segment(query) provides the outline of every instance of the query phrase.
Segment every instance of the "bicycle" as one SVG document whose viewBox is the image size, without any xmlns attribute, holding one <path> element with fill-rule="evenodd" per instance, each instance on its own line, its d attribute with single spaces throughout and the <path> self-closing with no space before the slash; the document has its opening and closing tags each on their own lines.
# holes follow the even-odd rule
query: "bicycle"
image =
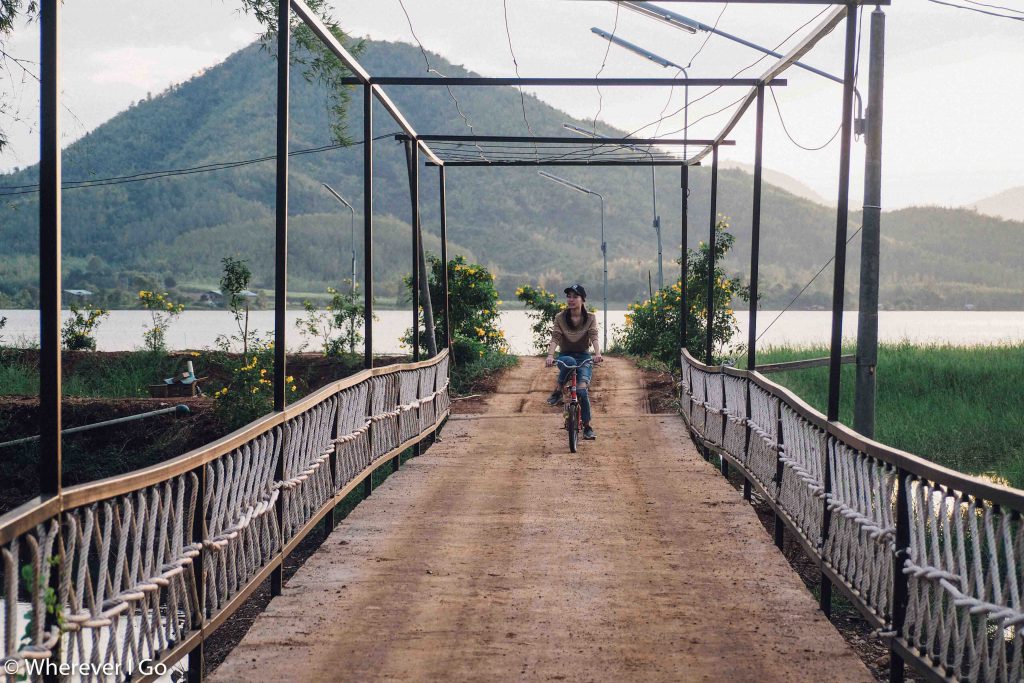
<svg viewBox="0 0 1024 683">
<path fill-rule="evenodd" d="M 553 364 L 570 370 L 570 376 L 563 388 L 563 393 L 567 388 L 569 392 L 569 401 L 563 403 L 564 428 L 568 434 L 569 448 L 571 453 L 576 453 L 578 449 L 578 437 L 582 427 L 582 416 L 577 394 L 577 372 L 579 368 L 594 364 L 593 359 L 588 359 L 578 364 L 570 365 L 556 359 Z"/>
</svg>

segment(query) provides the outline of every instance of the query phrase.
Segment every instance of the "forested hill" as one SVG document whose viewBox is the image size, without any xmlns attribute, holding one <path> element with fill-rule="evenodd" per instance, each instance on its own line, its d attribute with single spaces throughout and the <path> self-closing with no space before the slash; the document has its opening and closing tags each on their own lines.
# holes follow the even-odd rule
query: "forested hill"
<svg viewBox="0 0 1024 683">
<path fill-rule="evenodd" d="M 119 177 L 122 181 L 64 192 L 65 286 L 95 290 L 216 286 L 222 256 L 238 255 L 251 261 L 257 287 L 270 287 L 273 281 L 274 167 L 273 159 L 225 169 L 137 181 L 133 174 L 271 157 L 275 148 L 275 65 L 255 44 L 187 82 L 132 106 L 69 147 L 63 162 L 65 183 Z M 540 178 L 534 169 L 452 168 L 447 175 L 449 232 L 452 250 L 491 267 L 506 300 L 518 285 L 530 282 L 553 288 L 570 279 L 596 285 L 600 277 L 598 202 Z M 969 211 L 928 208 L 885 213 L 882 305 L 907 308 L 1021 308 L 1024 273 L 1017 265 L 1024 250 L 1024 224 L 986 217 Z M 321 187 L 328 182 L 361 209 L 362 146 L 294 155 L 290 174 L 290 288 L 299 291 L 322 291 L 347 273 L 350 214 Z M 646 294 L 648 271 L 656 272 L 656 243 L 651 221 L 649 169 L 567 167 L 556 172 L 602 192 L 607 198 L 607 231 L 611 296 L 621 302 Z M 762 273 L 766 307 L 784 305 L 833 254 L 835 212 L 774 187 L 765 188 L 762 227 Z M 402 146 L 386 136 L 375 143 L 375 272 L 380 296 L 394 296 L 409 265 L 409 194 Z M 37 219 L 36 196 L 0 189 L 0 307 L 33 304 Z M 478 133 L 526 134 L 518 92 L 510 88 L 455 88 L 451 89 Z M 465 134 L 469 131 L 445 88 L 393 88 L 389 92 L 419 132 Z M 291 144 L 293 151 L 316 150 L 331 144 L 324 93 L 295 72 L 293 79 Z M 752 178 L 740 169 L 720 173 L 719 212 L 729 217 L 738 241 L 729 267 L 747 271 Z M 368 41 L 360 58 L 372 74 L 423 74 L 423 56 L 408 44 Z M 680 213 L 678 172 L 663 168 L 657 174 L 666 255 L 678 254 Z M 690 226 L 692 243 L 708 229 L 708 169 L 691 173 Z M 427 248 L 437 252 L 437 171 L 421 169 L 421 192 Z M 535 133 L 564 135 L 563 122 L 583 124 L 527 95 L 526 110 Z M 827 270 L 800 300 L 802 306 L 827 305 L 832 279 Z M 38 171 L 34 168 L 0 177 L 3 188 L 31 185 Z M 360 95 L 355 92 L 349 119 L 350 136 L 358 142 L 362 135 Z M 375 136 L 399 130 L 382 109 L 375 110 Z M 431 65 L 450 76 L 472 74 L 434 54 Z M 855 287 L 859 239 L 850 244 L 850 286 Z"/>
</svg>

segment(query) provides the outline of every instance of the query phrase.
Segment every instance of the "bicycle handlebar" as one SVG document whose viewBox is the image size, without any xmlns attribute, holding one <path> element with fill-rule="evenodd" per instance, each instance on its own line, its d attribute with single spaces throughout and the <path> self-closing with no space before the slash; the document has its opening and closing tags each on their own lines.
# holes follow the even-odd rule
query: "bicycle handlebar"
<svg viewBox="0 0 1024 683">
<path fill-rule="evenodd" d="M 594 365 L 593 359 L 589 359 L 585 360 L 580 363 L 572 365 L 569 365 L 555 358 L 554 364 L 562 367 L 568 369 L 572 369 L 584 367 L 588 365 Z"/>
</svg>

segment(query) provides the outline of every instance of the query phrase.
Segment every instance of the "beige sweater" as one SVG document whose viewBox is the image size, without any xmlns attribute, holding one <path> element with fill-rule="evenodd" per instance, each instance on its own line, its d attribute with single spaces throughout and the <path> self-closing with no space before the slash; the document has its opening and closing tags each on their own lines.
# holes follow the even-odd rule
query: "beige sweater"
<svg viewBox="0 0 1024 683">
<path fill-rule="evenodd" d="M 575 329 L 570 328 L 566 319 L 569 312 L 567 309 L 560 312 L 555 316 L 551 331 L 552 338 L 558 346 L 562 353 L 588 353 L 590 348 L 598 339 L 598 329 L 596 316 L 592 313 L 588 313 L 587 321 Z"/>
</svg>

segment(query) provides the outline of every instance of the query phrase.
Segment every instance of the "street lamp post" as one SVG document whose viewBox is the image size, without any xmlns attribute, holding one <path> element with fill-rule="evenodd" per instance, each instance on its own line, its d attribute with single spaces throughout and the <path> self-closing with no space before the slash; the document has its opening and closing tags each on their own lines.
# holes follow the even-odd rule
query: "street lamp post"
<svg viewBox="0 0 1024 683">
<path fill-rule="evenodd" d="M 351 204 L 347 201 L 337 192 L 327 184 L 323 182 L 323 185 L 333 196 L 350 210 L 351 214 L 350 242 L 351 252 L 351 293 L 354 297 L 355 291 L 356 254 L 354 235 L 354 223 L 355 211 Z"/>
<path fill-rule="evenodd" d="M 598 28 L 592 26 L 591 31 L 595 34 L 611 43 L 619 46 L 663 67 L 674 67 L 684 74 L 684 79 L 688 79 L 688 73 L 686 68 L 649 51 L 641 47 Z M 658 257 L 659 289 L 664 289 L 663 256 L 660 217 L 657 212 L 656 167 L 652 165 L 652 190 L 654 214 L 653 225 L 657 237 Z M 689 99 L 687 82 L 684 86 L 684 140 L 688 134 L 688 113 Z M 585 134 L 591 134 L 590 132 L 570 126 L 565 126 L 570 129 Z M 680 24 L 679 28 L 695 34 L 696 29 L 690 30 L 688 26 Z M 686 155 L 686 148 L 684 144 L 684 158 Z M 594 137 L 603 137 L 593 133 Z"/>
<path fill-rule="evenodd" d="M 598 197 L 601 204 L 601 249 L 603 257 L 603 323 L 604 333 L 602 341 L 602 351 L 607 352 L 608 324 L 608 277 L 607 254 L 607 245 L 605 239 L 605 201 L 603 195 L 597 192 L 590 190 L 558 176 L 539 170 L 540 175 L 548 179 L 579 192 Z"/>
</svg>

